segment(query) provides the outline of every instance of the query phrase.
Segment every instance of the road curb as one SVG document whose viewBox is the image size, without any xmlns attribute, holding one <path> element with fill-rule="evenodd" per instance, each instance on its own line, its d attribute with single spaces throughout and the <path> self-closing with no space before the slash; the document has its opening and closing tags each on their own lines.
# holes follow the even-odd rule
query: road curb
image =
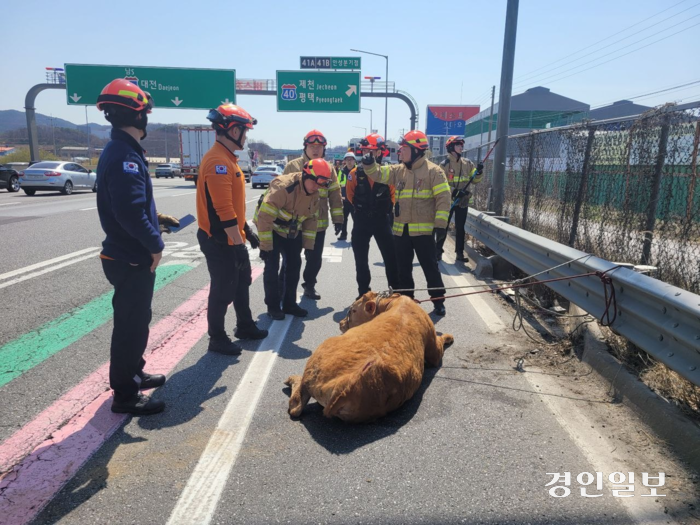
<svg viewBox="0 0 700 525">
<path fill-rule="evenodd" d="M 638 378 L 626 369 L 624 365 L 608 352 L 608 346 L 598 324 L 594 323 L 584 323 L 578 330 L 583 335 L 584 347 L 581 359 L 614 388 L 615 399 L 624 403 L 635 411 L 638 417 L 654 431 L 656 435 L 673 448 L 680 458 L 696 470 L 700 471 L 700 426 L 684 415 L 680 409 L 657 394 Z M 587 313 L 579 307 L 572 304 L 569 310 L 569 315 L 583 315 Z"/>
</svg>

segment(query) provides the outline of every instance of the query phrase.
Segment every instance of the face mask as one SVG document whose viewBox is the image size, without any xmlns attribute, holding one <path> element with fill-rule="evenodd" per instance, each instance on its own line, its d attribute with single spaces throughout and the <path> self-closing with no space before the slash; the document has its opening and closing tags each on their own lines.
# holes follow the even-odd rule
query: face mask
<svg viewBox="0 0 700 525">
<path fill-rule="evenodd" d="M 142 134 L 141 140 L 143 140 L 147 137 L 147 133 L 146 129 L 148 122 L 148 117 L 146 112 L 145 111 L 141 113 L 141 118 L 136 121 L 134 125 L 139 130 L 143 131 L 143 136 Z"/>
</svg>

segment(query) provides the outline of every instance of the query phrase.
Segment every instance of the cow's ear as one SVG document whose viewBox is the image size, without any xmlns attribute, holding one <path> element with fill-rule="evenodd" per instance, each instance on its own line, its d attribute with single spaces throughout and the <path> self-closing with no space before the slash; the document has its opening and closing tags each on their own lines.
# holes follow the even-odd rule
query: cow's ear
<svg viewBox="0 0 700 525">
<path fill-rule="evenodd" d="M 376 301 L 368 301 L 364 306 L 365 311 L 372 316 L 375 312 L 376 308 Z"/>
</svg>

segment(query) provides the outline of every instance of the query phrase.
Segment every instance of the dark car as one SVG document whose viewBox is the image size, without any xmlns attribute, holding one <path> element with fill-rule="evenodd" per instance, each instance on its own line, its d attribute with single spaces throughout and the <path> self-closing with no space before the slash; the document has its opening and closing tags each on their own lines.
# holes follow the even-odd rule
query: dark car
<svg viewBox="0 0 700 525">
<path fill-rule="evenodd" d="M 20 187 L 19 180 L 19 173 L 15 170 L 7 166 L 0 164 L 0 188 L 6 188 L 10 192 L 15 192 L 19 191 Z"/>
</svg>

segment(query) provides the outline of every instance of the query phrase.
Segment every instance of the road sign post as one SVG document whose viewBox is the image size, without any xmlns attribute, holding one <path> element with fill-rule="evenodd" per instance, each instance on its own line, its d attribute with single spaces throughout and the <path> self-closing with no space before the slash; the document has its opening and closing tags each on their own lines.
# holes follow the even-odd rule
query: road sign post
<svg viewBox="0 0 700 525">
<path fill-rule="evenodd" d="M 236 87 L 235 70 L 197 69 L 99 65 L 65 64 L 67 101 L 69 105 L 94 105 L 103 87 L 116 78 L 127 78 L 152 95 L 156 108 L 203 109 L 214 108 L 225 102 L 235 103 Z"/>
<path fill-rule="evenodd" d="M 360 112 L 360 72 L 277 71 L 277 110 L 281 112 Z"/>
</svg>

